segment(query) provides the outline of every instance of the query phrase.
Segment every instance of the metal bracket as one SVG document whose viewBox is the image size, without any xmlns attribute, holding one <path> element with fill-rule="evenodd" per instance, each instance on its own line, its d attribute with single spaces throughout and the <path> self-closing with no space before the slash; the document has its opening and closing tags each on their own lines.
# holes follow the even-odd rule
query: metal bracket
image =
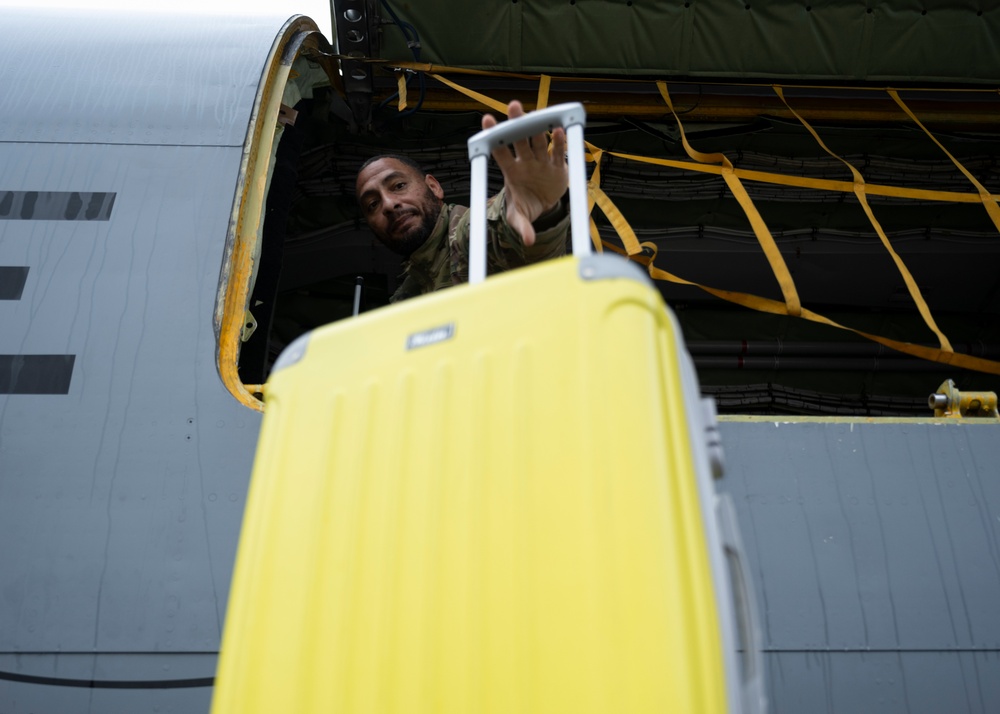
<svg viewBox="0 0 1000 714">
<path fill-rule="evenodd" d="M 339 56 L 346 102 L 350 108 L 353 120 L 352 130 L 365 132 L 370 128 L 372 119 L 372 100 L 374 93 L 373 65 L 367 60 L 379 58 L 380 48 L 380 21 L 378 0 L 333 0 L 334 20 L 337 37 L 337 51 Z"/>
<path fill-rule="evenodd" d="M 258 324 L 251 312 L 247 309 L 245 315 L 240 337 L 242 343 L 246 343 L 257 329 Z"/>
<path fill-rule="evenodd" d="M 937 392 L 931 395 L 928 400 L 928 406 L 933 409 L 936 417 L 962 418 L 967 417 L 1000 419 L 997 407 L 997 396 L 996 392 L 961 391 L 957 389 L 953 381 L 949 379 L 942 383 Z"/>
</svg>

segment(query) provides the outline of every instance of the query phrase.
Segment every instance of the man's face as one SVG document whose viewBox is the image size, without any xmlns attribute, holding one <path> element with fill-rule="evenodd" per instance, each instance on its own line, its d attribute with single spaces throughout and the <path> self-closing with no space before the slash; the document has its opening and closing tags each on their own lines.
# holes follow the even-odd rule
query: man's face
<svg viewBox="0 0 1000 714">
<path fill-rule="evenodd" d="M 362 170 L 357 177 L 356 189 L 360 207 L 369 227 L 387 247 L 404 256 L 409 256 L 427 240 L 435 225 L 443 204 L 443 190 L 437 180 L 430 176 L 424 176 L 411 167 L 395 159 L 383 158 L 372 163 Z"/>
</svg>

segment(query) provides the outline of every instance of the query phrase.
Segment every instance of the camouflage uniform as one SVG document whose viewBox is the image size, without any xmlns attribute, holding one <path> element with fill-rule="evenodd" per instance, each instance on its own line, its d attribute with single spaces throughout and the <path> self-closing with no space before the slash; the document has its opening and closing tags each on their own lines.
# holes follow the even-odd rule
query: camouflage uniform
<svg viewBox="0 0 1000 714">
<path fill-rule="evenodd" d="M 428 240 L 405 261 L 405 278 L 390 300 L 395 302 L 467 282 L 470 227 L 470 214 L 466 207 L 445 203 Z M 563 202 L 557 217 L 545 220 L 543 224 L 536 222 L 536 243 L 530 247 L 525 247 L 519 234 L 507 224 L 504 191 L 500 190 L 487 204 L 487 275 L 564 255 L 569 226 L 569 218 Z"/>
</svg>

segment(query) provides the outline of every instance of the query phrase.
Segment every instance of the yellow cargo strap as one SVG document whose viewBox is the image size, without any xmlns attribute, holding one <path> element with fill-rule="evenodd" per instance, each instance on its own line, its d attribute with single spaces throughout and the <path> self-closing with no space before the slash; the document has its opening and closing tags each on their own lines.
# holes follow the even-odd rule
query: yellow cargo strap
<svg viewBox="0 0 1000 714">
<path fill-rule="evenodd" d="M 975 357 L 968 355 L 886 338 L 843 325 L 803 307 L 800 317 L 810 321 L 849 331 L 862 337 L 900 352 L 919 358 L 960 368 L 1000 375 L 1000 362 Z M 648 270 L 652 278 L 678 284 L 696 287 L 723 300 L 758 311 L 778 315 L 788 315 L 786 307 L 782 302 L 740 292 L 721 290 L 686 280 L 654 266 L 651 260 Z M 653 260 L 655 260 L 655 244 L 643 243 L 654 250 Z"/>
<path fill-rule="evenodd" d="M 407 103 L 407 96 L 406 77 L 404 72 L 398 72 L 397 77 L 398 105 L 398 111 L 402 112 L 406 109 Z"/>
<path fill-rule="evenodd" d="M 632 229 L 617 207 L 600 187 L 601 167 L 601 161 L 604 151 L 588 143 L 586 144 L 595 163 L 595 168 L 588 183 L 589 208 L 592 212 L 594 202 L 599 206 L 621 239 L 629 257 L 639 255 L 642 249 Z M 592 231 L 592 241 L 595 239 Z"/>
<path fill-rule="evenodd" d="M 741 179 L 784 186 L 849 193 L 853 191 L 853 184 L 848 181 L 843 181 L 784 175 L 746 169 L 734 168 L 734 174 Z M 978 203 L 982 200 L 978 194 L 887 186 L 878 184 L 866 184 L 866 194 L 918 200 L 963 203 Z M 608 151 L 609 155 L 630 160 L 684 170 L 713 174 L 722 176 L 724 167 L 689 162 Z"/>
<path fill-rule="evenodd" d="M 548 107 L 549 91 L 551 83 L 551 77 L 543 74 L 540 78 L 539 85 L 538 94 L 536 102 L 536 109 L 542 109 Z"/>
<path fill-rule="evenodd" d="M 642 247 L 627 221 L 620 211 L 602 189 L 590 187 L 597 204 L 608 219 L 621 239 L 628 256 L 632 258 L 642 253 Z"/>
<path fill-rule="evenodd" d="M 396 104 L 396 111 L 403 111 L 406 107 L 406 72 L 396 72 L 396 91 L 399 96 L 399 100 Z"/>
<path fill-rule="evenodd" d="M 508 77 L 541 80 L 544 76 L 551 84 L 551 77 L 546 75 L 529 75 L 518 73 L 476 70 L 418 63 L 400 63 L 394 66 L 423 72 L 462 94 L 495 110 L 506 114 L 505 105 L 482 94 L 464 87 L 444 78 L 439 73 L 444 72 L 479 76 Z M 741 179 L 773 184 L 840 192 L 853 192 L 852 182 L 775 174 L 768 172 L 734 168 L 733 173 Z M 866 184 L 866 194 L 918 200 L 964 203 L 976 203 L 983 201 L 983 196 L 977 193 L 970 193 L 910 188 L 877 184 Z M 724 167 L 687 161 L 655 158 L 615 152 L 607 152 L 613 156 L 684 170 L 723 175 Z M 986 196 L 996 202 L 1000 198 L 986 192 Z M 581 81 L 577 78 L 560 78 L 560 81 Z M 759 84 L 749 83 L 744 86 L 764 86 Z M 872 89 L 859 86 L 859 90 Z"/>
<path fill-rule="evenodd" d="M 903 101 L 895 90 L 889 88 L 888 93 L 893 99 L 904 111 L 951 160 L 958 169 L 967 177 L 977 190 L 979 197 L 996 227 L 1000 231 L 1000 207 L 998 207 L 996 198 L 958 161 L 919 120 Z"/>
<path fill-rule="evenodd" d="M 849 193 L 853 191 L 853 184 L 848 181 L 843 181 L 796 176 L 790 176 L 746 169 L 734 168 L 734 174 L 741 179 L 784 186 Z M 920 189 L 874 184 L 866 184 L 866 194 L 926 201 L 964 203 L 979 203 L 981 198 L 978 194 L 936 190 Z M 723 175 L 723 167 L 689 162 L 608 151 L 609 155 L 631 160 L 678 169 L 718 175 Z"/>
<path fill-rule="evenodd" d="M 802 123 L 824 151 L 844 164 L 853 174 L 853 191 L 861 204 L 870 222 L 884 246 L 892 258 L 908 289 L 910 295 L 929 329 L 937 336 L 941 349 L 949 352 L 953 351 L 950 342 L 938 327 L 923 296 L 912 275 L 900 257 L 894 249 L 873 212 L 865 194 L 865 182 L 859 171 L 850 163 L 829 149 L 811 125 L 792 108 L 785 97 L 781 87 L 775 86 L 774 91 L 793 115 Z"/>
<path fill-rule="evenodd" d="M 599 230 L 592 216 L 589 221 L 591 239 L 595 252 L 599 253 L 603 253 L 605 245 L 604 241 L 600 238 Z"/>
<path fill-rule="evenodd" d="M 586 156 L 586 161 L 593 161 L 595 164 L 594 170 L 588 183 L 588 204 L 587 211 L 589 218 L 589 230 L 592 244 L 596 253 L 603 253 L 604 243 L 600 236 L 599 231 L 593 217 L 593 210 L 596 200 L 595 187 L 599 189 L 601 168 L 600 157 L 600 151 L 596 153 L 590 151 Z"/>
<path fill-rule="evenodd" d="M 722 163 L 722 175 L 724 180 L 750 221 L 752 228 L 778 282 L 789 314 L 796 316 L 801 314 L 801 303 L 791 275 L 770 232 L 741 182 L 734 172 L 733 166 L 729 159 L 720 153 L 707 154 L 694 150 L 687 141 L 682 124 L 674 108 L 665 82 L 659 80 L 656 85 L 678 125 L 683 146 L 689 157 L 701 163 Z"/>
<path fill-rule="evenodd" d="M 911 356 L 960 368 L 1000 375 L 1000 362 L 979 358 L 945 349 L 934 348 L 890 339 L 848 327 L 800 306 L 797 314 L 790 311 L 788 300 L 782 302 L 744 293 L 722 290 L 692 282 L 654 266 L 658 248 L 651 242 L 640 243 L 624 216 L 600 187 L 600 167 L 604 151 L 587 142 L 588 160 L 595 161 L 595 168 L 588 185 L 589 209 L 596 203 L 611 223 L 622 241 L 624 249 L 602 240 L 592 218 L 590 231 L 592 241 L 599 252 L 606 248 L 645 266 L 653 279 L 695 287 L 723 300 L 757 311 L 779 315 L 791 315 L 854 333 L 864 338 Z M 841 192 L 855 192 L 855 182 L 787 176 L 765 172 L 734 169 L 725 157 L 721 166 L 702 162 L 690 153 L 699 163 L 656 158 L 615 152 L 605 152 L 616 157 L 668 167 L 714 174 L 723 176 L 730 188 L 735 184 L 743 190 L 738 178 L 774 184 Z M 927 190 L 864 184 L 866 194 L 925 200 L 967 203 L 983 202 L 991 212 L 990 203 L 996 208 L 996 199 L 983 188 L 979 194 Z M 427 73 L 434 78 L 463 94 L 502 114 L 506 114 L 506 105 L 438 75 Z M 487 73 L 466 69 L 466 74 L 487 74 L 493 76 L 512 76 L 504 73 Z M 657 82 L 663 86 L 661 93 L 670 105 L 665 83 Z M 678 124 L 683 139 L 683 128 L 678 118 Z M 684 138 L 685 150 L 691 149 Z M 435 68 L 455 72 L 453 68 Z M 773 245 L 773 239 L 768 231 L 767 236 Z M 982 187 L 970 176 L 977 187 Z"/>
<path fill-rule="evenodd" d="M 440 75 L 432 73 L 428 73 L 429 76 L 435 79 L 467 96 L 504 115 L 507 115 L 507 109 L 505 104 L 480 93 L 461 86 Z"/>
<path fill-rule="evenodd" d="M 965 369 L 1000 375 L 1000 362 L 994 361 L 954 352 L 950 347 L 946 350 L 886 338 L 843 325 L 804 307 L 797 316 L 810 321 L 849 331 L 860 336 L 900 352 L 923 359 Z M 756 311 L 779 315 L 789 315 L 787 305 L 781 302 L 745 293 L 717 289 L 684 279 L 655 266 L 658 249 L 653 242 L 643 242 L 640 249 L 647 248 L 645 255 L 637 256 L 605 243 L 608 248 L 646 266 L 650 276 L 655 279 L 698 288 L 721 299 Z M 634 239 L 634 233 L 620 213 L 621 220 L 626 224 L 628 233 Z"/>
</svg>

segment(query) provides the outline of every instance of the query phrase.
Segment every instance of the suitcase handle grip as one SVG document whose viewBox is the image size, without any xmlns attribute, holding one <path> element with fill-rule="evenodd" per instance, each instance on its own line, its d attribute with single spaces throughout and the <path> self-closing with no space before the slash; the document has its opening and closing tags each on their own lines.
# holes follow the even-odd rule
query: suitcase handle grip
<svg viewBox="0 0 1000 714">
<path fill-rule="evenodd" d="M 487 163 L 493 150 L 509 144 L 561 126 L 566 129 L 569 179 L 571 230 L 573 254 L 578 257 L 589 255 L 591 251 L 587 210 L 587 191 L 583 133 L 586 117 L 585 109 L 581 103 L 567 103 L 532 112 L 500 123 L 476 134 L 468 140 L 469 157 L 472 165 L 471 178 L 469 267 L 469 283 L 473 284 L 484 281 L 486 274 L 486 231 Z"/>
<path fill-rule="evenodd" d="M 510 143 L 533 136 L 560 126 L 567 129 L 571 126 L 585 124 L 586 114 L 581 103 L 566 103 L 531 112 L 520 117 L 502 122 L 489 129 L 482 130 L 468 140 L 469 161 L 481 155 L 489 156 L 493 150 Z"/>
</svg>

